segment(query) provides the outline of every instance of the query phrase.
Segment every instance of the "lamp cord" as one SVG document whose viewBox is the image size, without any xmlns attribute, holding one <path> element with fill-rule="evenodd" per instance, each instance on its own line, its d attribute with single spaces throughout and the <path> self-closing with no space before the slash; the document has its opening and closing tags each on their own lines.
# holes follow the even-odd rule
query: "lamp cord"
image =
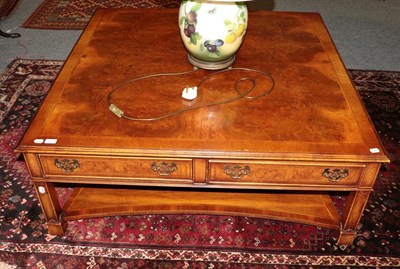
<svg viewBox="0 0 400 269">
<path fill-rule="evenodd" d="M 183 72 L 167 73 L 162 73 L 149 75 L 135 78 L 124 81 L 118 85 L 114 87 L 108 95 L 107 99 L 109 107 L 109 110 L 117 116 L 128 120 L 137 121 L 155 121 L 164 119 L 170 117 L 192 110 L 218 105 L 225 104 L 238 100 L 242 98 L 253 99 L 257 99 L 269 95 L 273 90 L 275 86 L 275 81 L 271 74 L 258 70 L 249 68 L 231 67 L 223 70 L 217 71 L 205 77 L 197 84 L 197 89 L 205 82 L 212 77 L 219 74 L 233 71 L 237 70 L 238 71 L 255 72 L 260 74 L 266 77 L 271 80 L 271 86 L 267 88 L 260 94 L 255 96 L 251 96 L 250 93 L 255 89 L 256 85 L 256 80 L 252 78 L 248 78 L 246 77 L 238 79 L 235 82 L 234 89 L 237 94 L 236 97 L 226 99 L 221 101 L 208 103 L 179 110 L 156 117 L 146 118 L 141 118 L 133 117 L 125 115 L 123 111 L 111 101 L 112 96 L 116 91 L 120 89 L 124 86 L 133 82 L 157 77 L 170 76 L 178 76 L 190 74 L 195 72 L 199 69 L 195 66 L 192 70 Z M 242 92 L 238 89 L 238 85 L 245 81 L 250 81 L 252 85 L 247 91 Z"/>
</svg>

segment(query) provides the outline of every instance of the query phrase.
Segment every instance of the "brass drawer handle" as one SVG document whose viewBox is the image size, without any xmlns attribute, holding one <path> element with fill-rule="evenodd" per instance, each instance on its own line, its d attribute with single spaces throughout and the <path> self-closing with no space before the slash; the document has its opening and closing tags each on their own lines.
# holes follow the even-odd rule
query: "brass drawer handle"
<svg viewBox="0 0 400 269">
<path fill-rule="evenodd" d="M 238 165 L 234 165 L 232 168 L 230 165 L 226 165 L 224 170 L 225 174 L 230 176 L 233 179 L 240 179 L 244 176 L 250 173 L 250 168 L 251 167 L 247 166 L 242 167 Z"/>
<path fill-rule="evenodd" d="M 178 168 L 176 164 L 175 163 L 171 163 L 169 164 L 165 162 L 160 163 L 154 162 L 151 165 L 151 170 L 156 172 L 161 176 L 168 176 L 174 172 L 178 170 Z"/>
<path fill-rule="evenodd" d="M 342 179 L 347 177 L 349 174 L 349 170 L 347 169 L 342 170 L 340 169 L 335 169 L 331 170 L 330 168 L 326 168 L 321 175 L 327 178 L 330 182 L 338 182 Z"/>
<path fill-rule="evenodd" d="M 55 159 L 54 165 L 58 168 L 62 170 L 63 172 L 70 173 L 74 171 L 76 169 L 80 167 L 78 160 L 73 160 L 65 159 L 61 160 L 59 159 Z"/>
</svg>

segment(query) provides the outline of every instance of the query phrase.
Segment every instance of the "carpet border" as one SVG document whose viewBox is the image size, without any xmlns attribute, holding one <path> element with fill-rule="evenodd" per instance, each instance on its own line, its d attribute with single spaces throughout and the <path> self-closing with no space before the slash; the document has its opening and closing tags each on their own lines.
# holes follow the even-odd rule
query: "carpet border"
<svg viewBox="0 0 400 269">
<path fill-rule="evenodd" d="M 38 59 L 40 60 L 32 59 L 26 59 L 16 58 L 10 62 L 2 73 L 0 73 L 0 87 L 5 82 L 12 73 L 16 65 L 20 64 L 21 63 L 26 63 L 28 64 L 32 62 L 39 64 L 43 64 L 45 62 L 49 64 L 57 65 L 61 65 L 61 70 L 64 65 L 66 61 L 64 60 L 56 60 Z M 11 107 L 10 106 L 7 110 L 1 111 L 0 112 L 0 123 L 6 118 L 10 111 Z M 54 78 L 56 79 L 59 73 L 58 73 L 56 77 Z"/>
<path fill-rule="evenodd" d="M 12 253 L 44 253 L 48 254 L 73 256 L 130 259 L 158 260 L 181 261 L 197 261 L 212 262 L 235 263 L 249 264 L 270 265 L 291 265 L 314 266 L 346 266 L 385 267 L 400 267 L 400 259 L 395 257 L 371 256 L 341 255 L 314 255 L 292 254 L 272 254 L 248 252 L 222 251 L 203 251 L 179 249 L 168 250 L 164 249 L 136 248 L 115 248 L 91 246 L 73 246 L 61 244 L 16 243 L 8 242 L 0 242 L 0 251 Z M 86 253 L 84 255 L 79 253 Z"/>
</svg>

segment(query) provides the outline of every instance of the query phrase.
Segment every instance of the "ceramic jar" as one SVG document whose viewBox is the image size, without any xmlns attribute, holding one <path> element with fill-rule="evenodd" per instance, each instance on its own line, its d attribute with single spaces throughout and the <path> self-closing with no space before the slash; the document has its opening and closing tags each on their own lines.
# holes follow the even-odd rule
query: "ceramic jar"
<svg viewBox="0 0 400 269">
<path fill-rule="evenodd" d="M 222 69 L 228 67 L 234 62 L 236 53 L 240 47 L 244 38 L 247 29 L 248 13 L 246 4 L 243 2 L 230 2 L 207 0 L 183 0 L 180 6 L 179 15 L 179 23 L 180 33 L 185 47 L 189 53 L 188 58 L 193 65 L 206 69 Z"/>
</svg>

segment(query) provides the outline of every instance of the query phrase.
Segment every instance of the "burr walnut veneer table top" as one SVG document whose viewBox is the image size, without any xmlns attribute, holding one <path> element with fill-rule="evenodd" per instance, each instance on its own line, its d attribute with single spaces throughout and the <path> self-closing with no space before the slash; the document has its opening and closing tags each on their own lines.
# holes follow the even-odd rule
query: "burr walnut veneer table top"
<svg viewBox="0 0 400 269">
<path fill-rule="evenodd" d="M 188 71 L 192 69 L 178 32 L 178 10 L 111 9 L 98 10 L 78 41 L 44 102 L 17 149 L 24 154 L 47 221 L 50 233 L 61 234 L 66 230 L 66 220 L 117 214 L 176 213 L 204 213 L 254 216 L 301 222 L 340 230 L 339 244 L 350 244 L 355 236 L 355 230 L 382 162 L 388 162 L 381 144 L 325 27 L 319 15 L 314 13 L 259 12 L 250 13 L 246 39 L 237 55 L 234 67 L 253 68 L 271 74 L 275 81 L 275 87 L 269 95 L 255 99 L 242 99 L 229 103 L 192 110 L 159 121 L 131 121 L 118 117 L 109 111 L 107 98 L 112 89 L 124 81 L 150 74 Z M 255 94 L 272 85 L 270 80 L 253 72 L 235 71 L 215 75 L 200 86 L 198 99 L 190 102 L 181 99 L 181 91 L 187 85 L 195 85 L 213 71 L 199 70 L 190 75 L 152 78 L 127 84 L 114 93 L 110 99 L 128 115 L 142 117 L 153 117 L 211 102 L 221 101 L 236 96 L 233 87 L 236 80 L 246 76 L 255 76 L 256 84 Z M 54 189 L 57 183 L 70 183 L 77 187 L 67 203 L 61 207 Z M 330 198 L 329 191 L 343 191 L 348 201 L 342 215 L 339 215 Z"/>
</svg>

